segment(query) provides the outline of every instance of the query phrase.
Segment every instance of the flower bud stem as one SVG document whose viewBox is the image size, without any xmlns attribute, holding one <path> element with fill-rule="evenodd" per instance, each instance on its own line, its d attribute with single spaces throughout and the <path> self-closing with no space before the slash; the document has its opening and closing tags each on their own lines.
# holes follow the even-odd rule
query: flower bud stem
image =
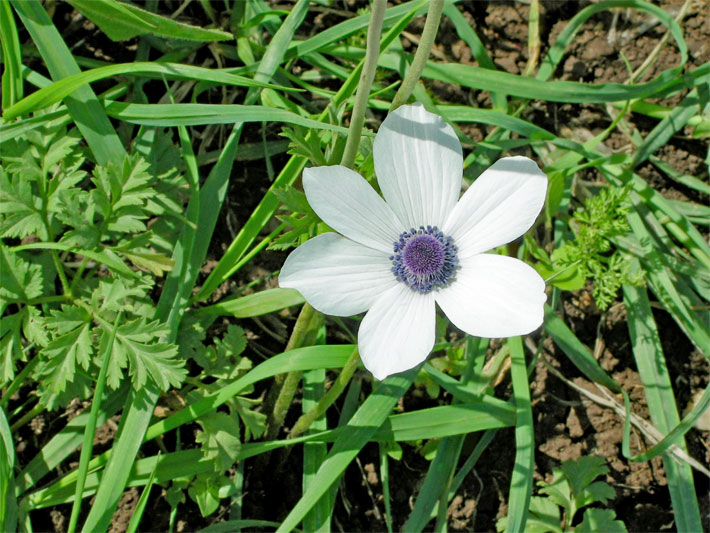
<svg viewBox="0 0 710 533">
<path fill-rule="evenodd" d="M 288 436 L 289 439 L 297 437 L 306 431 L 314 421 L 324 414 L 327 410 L 343 392 L 357 369 L 360 361 L 358 349 L 354 349 L 344 366 L 342 370 L 331 387 L 312 409 L 302 415 L 293 426 Z"/>
<path fill-rule="evenodd" d="M 444 0 L 431 0 L 420 42 L 411 65 L 399 89 L 394 98 L 389 111 L 391 112 L 407 102 L 420 78 L 429 56 L 437 33 L 444 5 Z"/>
<path fill-rule="evenodd" d="M 287 413 L 297 392 L 302 374 L 299 370 L 276 376 L 266 401 L 266 410 L 269 414 L 266 434 L 267 440 L 272 440 L 277 437 Z M 287 351 L 304 346 L 314 345 L 317 333 L 324 321 L 323 315 L 317 311 L 306 302 L 300 312 L 293 331 L 285 350 Z M 269 410 L 269 404 L 274 406 Z"/>
<path fill-rule="evenodd" d="M 358 148 L 369 99 L 371 86 L 376 72 L 380 49 L 380 39 L 387 0 L 373 0 L 369 28 L 368 26 L 366 53 L 364 65 L 361 73 L 350 123 L 347 141 L 341 161 L 341 165 L 352 168 Z"/>
</svg>

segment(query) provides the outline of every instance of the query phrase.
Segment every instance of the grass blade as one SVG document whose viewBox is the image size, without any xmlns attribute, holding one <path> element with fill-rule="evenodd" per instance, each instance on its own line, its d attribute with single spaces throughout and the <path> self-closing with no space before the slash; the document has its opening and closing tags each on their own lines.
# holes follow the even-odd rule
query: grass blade
<svg viewBox="0 0 710 533">
<path fill-rule="evenodd" d="M 509 95 L 529 99 L 571 103 L 604 103 L 656 96 L 694 87 L 704 83 L 705 78 L 710 72 L 710 64 L 703 65 L 687 74 L 681 75 L 678 67 L 666 70 L 654 79 L 648 82 L 637 85 L 613 83 L 590 84 L 570 81 L 545 81 L 458 63 L 435 63 L 430 61 L 424 69 L 422 77 L 479 90 L 504 92 Z M 401 55 L 393 52 L 387 52 L 380 57 L 380 66 L 397 72 L 403 59 Z M 331 49 L 332 53 L 355 60 L 361 60 L 365 50 L 342 46 Z M 411 59 L 409 55 L 405 55 L 406 59 Z"/>
<path fill-rule="evenodd" d="M 327 455 L 327 447 L 325 443 L 309 442 L 303 445 L 303 478 L 302 489 L 305 493 L 310 487 L 317 472 L 321 466 Z M 321 397 L 325 394 L 325 369 L 307 371 L 303 375 L 303 393 L 302 410 L 303 414 L 307 413 L 316 406 Z M 331 508 L 330 495 L 327 491 L 303 519 L 303 528 L 307 531 L 322 531 L 326 532 L 331 530 Z M 327 430 L 327 418 L 323 415 L 312 423 L 306 435 Z"/>
<path fill-rule="evenodd" d="M 213 462 L 206 460 L 199 449 L 191 449 L 138 459 L 132 462 L 127 477 L 127 486 L 145 486 L 154 474 L 154 482 L 165 483 L 178 477 L 194 475 L 214 470 Z M 53 485 L 35 492 L 28 497 L 28 502 L 32 509 L 40 509 L 67 503 L 74 501 L 75 478 L 66 476 Z M 97 471 L 92 471 L 87 474 L 82 498 L 90 497 L 97 492 L 105 476 L 105 472 Z M 84 525 L 84 530 L 88 530 Z"/>
<path fill-rule="evenodd" d="M 196 309 L 190 312 L 193 316 L 222 316 L 229 315 L 240 318 L 254 317 L 278 311 L 287 307 L 302 305 L 305 301 L 302 295 L 294 289 L 275 288 L 266 290 L 245 296 L 226 300 L 213 305 Z"/>
<path fill-rule="evenodd" d="M 93 154 L 98 164 L 104 165 L 111 161 L 118 165 L 125 159 L 126 152 L 96 96 L 90 87 L 82 87 L 65 99 L 67 107 Z M 54 80 L 60 79 L 79 73 L 79 68 L 61 36 L 53 24 L 39 0 L 13 0 L 12 4 L 32 38 Z"/>
<path fill-rule="evenodd" d="M 404 531 L 422 531 L 429 521 L 432 510 L 442 495 L 446 497 L 458 458 L 460 454 L 464 439 L 464 435 L 442 439 L 440 443 L 435 457 L 428 470 L 423 484 L 415 502 L 414 508 L 404 527 Z"/>
<path fill-rule="evenodd" d="M 687 46 L 683 37 L 683 31 L 675 20 L 667 13 L 659 7 L 641 0 L 603 0 L 603 1 L 587 6 L 574 16 L 565 27 L 543 61 L 537 75 L 538 80 L 546 80 L 551 77 L 563 57 L 568 46 L 572 41 L 575 35 L 586 21 L 595 14 L 615 8 L 631 8 L 644 11 L 655 16 L 665 25 L 669 28 L 681 53 L 681 64 L 683 65 L 687 62 L 688 54 Z"/>
<path fill-rule="evenodd" d="M 304 41 L 295 41 L 289 44 L 284 58 L 288 60 L 304 56 L 320 50 L 329 45 L 346 37 L 354 34 L 368 26 L 370 19 L 370 14 L 365 14 L 350 19 L 331 27 Z M 427 2 L 420 0 L 412 0 L 386 10 L 383 22 L 383 27 L 388 27 L 414 11 L 411 16 L 426 14 Z"/>
<path fill-rule="evenodd" d="M 4 408 L 0 408 L 0 527 L 5 531 L 13 531 L 17 529 L 18 516 L 17 501 L 15 495 L 15 477 L 14 472 L 16 459 L 13 438 Z"/>
<path fill-rule="evenodd" d="M 163 127 L 203 125 L 210 124 L 228 124 L 250 122 L 279 122 L 298 125 L 314 129 L 323 129 L 345 134 L 349 131 L 346 128 L 307 118 L 292 112 L 267 106 L 232 104 L 137 104 L 118 102 L 110 102 L 106 107 L 107 113 L 113 117 L 134 124 Z"/>
<path fill-rule="evenodd" d="M 663 262 L 661 251 L 653 245 L 655 240 L 646 227 L 640 215 L 648 215 L 646 208 L 639 207 L 636 212 L 630 214 L 627 218 L 633 232 L 639 240 L 644 251 L 644 257 L 641 262 L 646 274 L 647 279 L 654 293 L 695 346 L 707 356 L 710 345 L 710 336 L 701 322 L 699 313 L 691 311 L 690 307 L 693 303 L 692 293 L 680 293 Z"/>
<path fill-rule="evenodd" d="M 101 80 L 122 75 L 129 75 L 134 76 L 149 75 L 158 79 L 175 79 L 201 81 L 207 81 L 222 85 L 268 88 L 285 91 L 293 91 L 294 89 L 258 82 L 246 77 L 233 74 L 225 71 L 175 63 L 135 62 L 104 66 L 70 76 L 54 82 L 51 86 L 38 90 L 4 111 L 3 118 L 8 121 L 20 116 L 45 108 L 60 101 L 85 85 Z"/>
<path fill-rule="evenodd" d="M 312 480 L 309 488 L 287 516 L 277 531 L 284 532 L 293 530 L 316 503 L 330 488 L 377 430 L 380 424 L 384 422 L 399 399 L 410 387 L 418 371 L 418 367 L 400 375 L 390 377 L 383 382 L 377 390 L 368 397 L 344 428 L 340 436 L 335 442 L 326 459 Z"/>
<path fill-rule="evenodd" d="M 22 67 L 21 60 L 22 56 L 17 28 L 10 4 L 7 2 L 0 3 L 0 43 L 2 50 L 2 54 L 4 69 L 2 76 L 2 107 L 4 110 L 23 98 L 23 86 Z"/>
<path fill-rule="evenodd" d="M 69 533 L 75 532 L 81 507 L 82 496 L 89 464 L 93 449 L 93 442 L 105 387 L 108 367 L 117 330 L 121 321 L 123 310 L 121 310 L 118 315 L 110 333 L 104 332 L 108 339 L 103 346 L 102 355 L 102 361 L 89 417 L 85 429 L 83 442 L 77 474 L 77 478 L 74 503 L 72 509 L 68 529 Z"/>
<path fill-rule="evenodd" d="M 149 12 L 127 3 L 119 2 L 115 0 L 67 0 L 71 5 L 99 27 L 114 41 L 128 40 L 138 35 L 149 33 L 163 37 L 209 42 L 228 40 L 234 38 L 230 33 L 215 29 L 210 29 L 192 26 Z"/>
<path fill-rule="evenodd" d="M 511 356 L 511 372 L 516 410 L 516 427 L 515 431 L 516 449 L 515 463 L 512 475 L 508 501 L 509 508 L 508 515 L 507 531 L 516 532 L 525 531 L 525 527 L 533 485 L 534 453 L 535 446 L 533 426 L 532 410 L 530 400 L 530 390 L 521 337 L 514 337 L 508 340 Z"/>
<path fill-rule="evenodd" d="M 675 398 L 660 339 L 645 288 L 624 286 L 623 289 L 628 318 L 628 326 L 632 343 L 632 348 L 647 400 L 652 422 L 665 435 L 680 422 L 676 406 Z M 663 459 L 677 527 L 679 531 L 702 531 L 702 526 L 694 484 L 692 470 L 688 464 L 678 462 L 669 454 L 664 454 Z M 684 439 L 680 438 L 674 443 L 687 453 Z"/>
<path fill-rule="evenodd" d="M 635 153 L 631 167 L 634 168 L 644 162 L 655 152 L 664 145 L 674 134 L 685 126 L 690 119 L 700 111 L 697 89 L 694 89 L 664 118 L 656 125 L 646 137 Z"/>
<path fill-rule="evenodd" d="M 54 469 L 80 446 L 83 438 L 81 428 L 85 428 L 91 411 L 85 411 L 68 422 L 64 428 L 52 438 L 22 471 L 18 477 L 16 493 L 19 496 L 37 484 L 40 480 Z M 106 395 L 102 402 L 102 408 L 97 417 L 97 426 L 101 425 L 119 410 L 126 396 L 129 386 L 126 382 L 121 388 Z"/>
<path fill-rule="evenodd" d="M 620 387 L 598 364 L 588 349 L 553 311 L 547 304 L 545 307 L 545 314 L 544 329 L 581 372 L 587 376 L 590 380 L 600 383 L 615 392 L 620 392 Z"/>
<path fill-rule="evenodd" d="M 156 460 L 156 466 L 153 470 L 147 484 L 144 488 L 134 511 L 132 515 L 126 531 L 126 533 L 136 533 L 142 516 L 145 510 L 152 487 L 155 480 L 158 462 Z M 158 458 L 161 457 L 159 453 Z"/>
<path fill-rule="evenodd" d="M 710 385 L 708 385 L 697 404 L 693 408 L 683 419 L 680 423 L 673 428 L 664 438 L 652 447 L 644 452 L 629 458 L 629 460 L 636 461 L 648 461 L 663 453 L 677 443 L 694 425 L 710 406 Z"/>
<path fill-rule="evenodd" d="M 470 24 L 453 3 L 446 3 L 443 12 L 452 22 L 459 36 L 469 47 L 479 66 L 492 70 L 497 70 L 484 45 Z M 507 109 L 507 101 L 505 95 L 499 92 L 491 92 L 491 98 L 496 109 L 503 110 Z"/>
</svg>

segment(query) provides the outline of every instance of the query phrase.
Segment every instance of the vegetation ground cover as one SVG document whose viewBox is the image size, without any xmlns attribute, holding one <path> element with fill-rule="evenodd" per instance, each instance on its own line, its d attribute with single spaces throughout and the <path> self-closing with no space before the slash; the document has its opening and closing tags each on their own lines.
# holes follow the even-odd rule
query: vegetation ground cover
<svg viewBox="0 0 710 533">
<path fill-rule="evenodd" d="M 434 47 L 412 97 L 455 125 L 465 148 L 465 179 L 470 182 L 501 155 L 522 154 L 535 158 L 551 179 L 546 211 L 535 229 L 504 252 L 525 259 L 549 280 L 548 312 L 542 331 L 521 340 L 472 339 L 442 322 L 435 354 L 422 371 L 392 378 L 381 385 L 351 363 L 359 318 L 333 319 L 308 311 L 299 295 L 276 288 L 276 275 L 289 249 L 324 228 L 299 193 L 298 179 L 303 166 L 341 162 L 367 42 L 369 3 L 147 2 L 136 12 L 118 4 L 73 0 L 69 3 L 3 2 L 3 121 L 0 125 L 2 265 L 2 457 L 4 518 L 27 530 L 170 530 L 283 528 L 353 530 L 424 529 L 488 530 L 544 523 L 542 530 L 558 529 L 590 526 L 553 487 L 570 487 L 576 497 L 594 485 L 590 520 L 622 521 L 628 530 L 708 530 L 708 429 L 700 417 L 708 401 L 708 79 L 708 15 L 701 2 L 445 2 Z M 428 2 L 392 4 L 384 15 L 381 51 L 354 168 L 372 178 L 371 133 L 377 130 L 421 41 Z M 276 407 L 287 371 L 297 394 L 285 411 Z M 84 504 L 73 505 L 79 479 Z"/>
</svg>

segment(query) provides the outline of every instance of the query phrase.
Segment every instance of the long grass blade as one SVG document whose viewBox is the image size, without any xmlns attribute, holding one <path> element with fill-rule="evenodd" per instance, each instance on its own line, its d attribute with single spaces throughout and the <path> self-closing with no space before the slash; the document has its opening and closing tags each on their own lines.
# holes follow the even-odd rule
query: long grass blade
<svg viewBox="0 0 710 533">
<path fill-rule="evenodd" d="M 142 517 L 146 508 L 153 484 L 155 479 L 158 463 L 156 460 L 156 464 L 147 483 L 142 492 L 138 502 L 129 522 L 126 533 L 136 533 Z M 158 458 L 161 457 L 159 453 Z"/>
<path fill-rule="evenodd" d="M 630 8 L 644 11 L 656 17 L 669 28 L 681 53 L 681 66 L 687 62 L 688 54 L 688 49 L 683 36 L 683 31 L 675 20 L 661 8 L 643 0 L 603 0 L 585 7 L 571 19 L 560 34 L 543 61 L 537 75 L 538 80 L 548 80 L 555 71 L 567 48 L 573 40 L 575 35 L 587 20 L 595 14 L 615 8 Z"/>
<path fill-rule="evenodd" d="M 112 40 L 127 40 L 142 34 L 149 33 L 163 37 L 209 42 L 229 40 L 233 37 L 230 33 L 215 29 L 202 28 L 185 24 L 141 9 L 129 3 L 125 3 L 114 0 L 68 0 L 71 5 L 102 29 Z"/>
<path fill-rule="evenodd" d="M 591 380 L 601 384 L 613 391 L 618 392 L 621 390 L 618 384 L 611 378 L 606 373 L 598 364 L 587 347 L 583 344 L 557 315 L 547 305 L 545 308 L 545 321 L 543 326 L 546 332 L 551 336 L 554 341 L 578 368 L 583 373 Z"/>
<path fill-rule="evenodd" d="M 111 102 L 106 107 L 107 113 L 113 117 L 131 123 L 158 127 L 187 126 L 211 124 L 226 124 L 250 122 L 280 122 L 302 126 L 314 129 L 322 129 L 346 134 L 349 129 L 342 127 L 307 118 L 295 113 L 276 108 L 256 105 L 224 104 L 133 104 L 118 102 Z"/>
<path fill-rule="evenodd" d="M 667 433 L 680 422 L 672 386 L 658 332 L 645 288 L 625 286 L 623 289 L 628 318 L 628 326 L 632 343 L 632 348 L 647 400 L 652 422 L 662 433 Z M 663 459 L 677 527 L 679 531 L 701 531 L 702 526 L 692 471 L 689 465 L 678 462 L 669 454 L 664 454 Z M 687 451 L 684 440 L 680 438 L 674 442 L 684 451 Z"/>
<path fill-rule="evenodd" d="M 22 56 L 17 28 L 13 14 L 9 2 L 3 2 L 0 5 L 0 45 L 2 50 L 2 54 L 4 69 L 2 76 L 2 110 L 10 107 L 23 98 L 23 86 L 22 67 L 21 60 Z"/>
<path fill-rule="evenodd" d="M 38 90 L 4 111 L 3 118 L 9 121 L 19 116 L 28 114 L 47 107 L 62 100 L 85 85 L 101 80 L 121 75 L 153 77 L 159 79 L 175 79 L 201 81 L 206 81 L 224 85 L 267 88 L 286 91 L 298 90 L 255 81 L 249 78 L 224 71 L 174 63 L 136 62 L 132 63 L 116 64 L 97 68 L 67 77 L 57 81 L 48 87 Z"/>
<path fill-rule="evenodd" d="M 104 165 L 110 161 L 119 164 L 124 160 L 126 152 L 103 109 L 91 88 L 84 86 L 65 99 L 67 107 L 93 154 L 98 164 Z M 61 36 L 53 24 L 39 0 L 13 0 L 12 4 L 44 60 L 53 79 L 57 80 L 80 73 L 79 68 Z"/>
<path fill-rule="evenodd" d="M 335 442 L 323 464 L 311 481 L 311 485 L 291 511 L 277 531 L 284 532 L 293 530 L 316 503 L 330 488 L 377 430 L 380 424 L 384 422 L 399 399 L 410 388 L 418 369 L 414 369 L 403 374 L 387 378 L 374 393 L 369 396 L 354 415 Z"/>
<path fill-rule="evenodd" d="M 510 486 L 508 501 L 507 531 L 514 532 L 524 531 L 527 518 L 533 483 L 534 457 L 535 442 L 534 437 L 532 411 L 530 400 L 530 390 L 522 342 L 520 336 L 509 339 L 511 358 L 511 376 L 516 409 L 516 427 L 515 431 L 516 455 Z"/>
<path fill-rule="evenodd" d="M 90 412 L 85 429 L 83 442 L 77 474 L 77 478 L 74 503 L 72 507 L 68 529 L 69 533 L 73 533 L 76 529 L 81 505 L 81 497 L 83 493 L 89 462 L 92 455 L 94 438 L 101 407 L 101 402 L 105 388 L 108 368 L 116 333 L 122 319 L 123 309 L 118 315 L 111 331 L 103 333 L 108 340 L 102 345 L 101 365 Z"/>
<path fill-rule="evenodd" d="M 302 489 L 306 493 L 312 483 L 313 479 L 327 456 L 327 444 L 318 442 L 306 442 L 303 447 L 303 472 Z M 325 394 L 325 369 L 307 371 L 303 375 L 303 390 L 302 413 L 306 413 L 316 406 L 321 397 Z M 326 492 L 306 515 L 303 520 L 303 528 L 307 531 L 321 531 L 326 532 L 331 530 L 331 510 L 330 493 Z M 323 415 L 311 424 L 307 434 L 311 434 L 327 430 L 327 418 Z"/>
<path fill-rule="evenodd" d="M 13 531 L 17 529 L 18 515 L 17 500 L 15 496 L 15 467 L 16 459 L 15 449 L 12 434 L 4 408 L 0 408 L 0 525 L 4 531 Z"/>
</svg>

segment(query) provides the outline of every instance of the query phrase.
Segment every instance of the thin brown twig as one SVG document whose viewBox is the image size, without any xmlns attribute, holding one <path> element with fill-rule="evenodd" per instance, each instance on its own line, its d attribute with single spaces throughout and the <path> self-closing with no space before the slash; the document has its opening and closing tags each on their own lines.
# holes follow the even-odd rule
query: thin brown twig
<svg viewBox="0 0 710 533">
<path fill-rule="evenodd" d="M 568 386 L 579 393 L 586 398 L 602 406 L 613 410 L 623 421 L 626 417 L 626 412 L 624 406 L 620 404 L 608 390 L 598 384 L 594 383 L 595 387 L 607 397 L 600 396 L 591 392 L 568 379 L 548 362 L 545 356 L 540 357 L 540 359 L 549 371 Z M 655 445 L 665 437 L 654 425 L 634 413 L 630 413 L 629 421 L 651 442 Z M 707 468 L 676 445 L 672 445 L 668 450 L 676 460 L 682 461 L 688 463 L 689 465 L 710 478 L 710 472 Z M 525 347 L 532 349 L 527 342 Z"/>
</svg>

